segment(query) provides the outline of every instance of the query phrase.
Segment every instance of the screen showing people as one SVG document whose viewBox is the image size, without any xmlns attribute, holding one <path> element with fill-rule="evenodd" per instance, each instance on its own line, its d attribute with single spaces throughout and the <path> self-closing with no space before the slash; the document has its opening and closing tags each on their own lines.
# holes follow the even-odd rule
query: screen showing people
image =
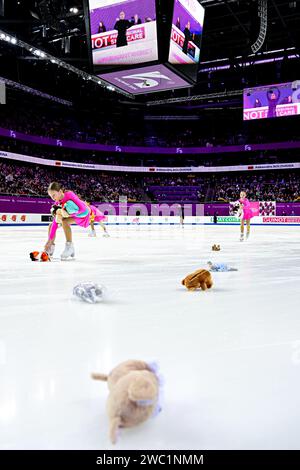
<svg viewBox="0 0 300 470">
<path fill-rule="evenodd" d="M 89 0 L 90 18 L 91 38 L 93 58 L 93 63 L 95 66 L 122 65 L 136 64 L 158 60 L 157 34 L 156 13 L 155 0 Z"/>
<path fill-rule="evenodd" d="M 175 0 L 174 5 L 170 46 L 169 61 L 172 64 L 198 64 L 200 59 L 200 51 L 204 17 L 204 9 L 197 0 Z"/>
<path fill-rule="evenodd" d="M 253 88 L 244 89 L 243 98 L 244 103 L 243 110 L 243 120 L 251 120 L 269 118 L 273 118 L 296 115 L 300 115 L 300 80 L 281 84 L 264 86 Z"/>
</svg>

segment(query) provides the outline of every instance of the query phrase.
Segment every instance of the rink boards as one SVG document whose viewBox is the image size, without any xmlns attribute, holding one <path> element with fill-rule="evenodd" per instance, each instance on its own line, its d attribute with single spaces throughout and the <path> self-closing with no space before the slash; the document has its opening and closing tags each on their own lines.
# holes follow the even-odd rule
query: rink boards
<svg viewBox="0 0 300 470">
<path fill-rule="evenodd" d="M 128 216 L 108 215 L 107 225 L 125 225 L 129 226 L 148 225 L 163 225 L 169 226 L 176 225 L 180 225 L 180 216 Z M 49 214 L 0 213 L 0 225 L 4 226 L 49 225 Z M 251 225 L 300 225 L 300 216 L 258 216 L 251 219 Z M 183 224 L 187 226 L 192 225 L 215 225 L 213 216 L 186 216 L 184 219 Z M 217 225 L 237 225 L 241 222 L 239 218 L 232 216 L 219 216 L 217 219 Z"/>
</svg>

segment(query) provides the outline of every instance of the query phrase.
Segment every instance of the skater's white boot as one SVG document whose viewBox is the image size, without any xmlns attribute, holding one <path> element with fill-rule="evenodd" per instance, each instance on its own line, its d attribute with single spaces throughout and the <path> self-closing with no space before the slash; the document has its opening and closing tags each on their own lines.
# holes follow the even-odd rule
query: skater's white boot
<svg viewBox="0 0 300 470">
<path fill-rule="evenodd" d="M 66 260 L 69 258 L 73 258 L 75 257 L 75 253 L 74 246 L 72 242 L 66 242 L 65 248 L 62 254 L 61 255 L 61 260 Z"/>
<path fill-rule="evenodd" d="M 95 230 L 92 230 L 90 231 L 88 236 L 91 237 L 96 237 L 97 235 Z"/>
<path fill-rule="evenodd" d="M 104 232 L 103 237 L 105 238 L 109 238 L 110 236 L 108 232 Z"/>
<path fill-rule="evenodd" d="M 244 240 L 244 235 L 242 232 L 240 235 L 240 241 L 243 242 Z"/>
<path fill-rule="evenodd" d="M 51 257 L 54 255 L 55 248 L 55 244 L 52 244 L 51 246 L 47 251 L 48 256 Z"/>
<path fill-rule="evenodd" d="M 247 232 L 246 236 L 246 240 L 248 240 L 250 235 L 250 232 Z"/>
</svg>

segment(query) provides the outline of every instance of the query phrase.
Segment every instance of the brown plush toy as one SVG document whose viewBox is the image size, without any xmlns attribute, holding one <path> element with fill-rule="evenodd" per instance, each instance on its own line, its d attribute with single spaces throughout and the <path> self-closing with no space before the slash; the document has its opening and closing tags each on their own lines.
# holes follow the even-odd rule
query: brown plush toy
<svg viewBox="0 0 300 470">
<path fill-rule="evenodd" d="M 213 280 L 210 272 L 204 269 L 200 269 L 185 277 L 187 278 L 182 280 L 182 285 L 185 285 L 188 290 L 193 291 L 199 288 L 203 290 L 210 289 L 213 285 Z"/>
<path fill-rule="evenodd" d="M 214 244 L 212 247 L 212 251 L 220 251 L 221 250 L 220 245 L 218 245 Z"/>
<path fill-rule="evenodd" d="M 120 364 L 111 371 L 109 375 L 99 374 L 92 374 L 92 378 L 96 380 L 107 381 L 110 393 L 107 403 L 107 408 L 110 424 L 110 429 L 109 433 L 112 444 L 116 444 L 119 428 L 133 427 L 143 422 L 160 411 L 159 404 L 159 378 L 155 372 L 156 364 L 148 364 L 142 361 L 133 360 L 129 360 Z"/>
</svg>

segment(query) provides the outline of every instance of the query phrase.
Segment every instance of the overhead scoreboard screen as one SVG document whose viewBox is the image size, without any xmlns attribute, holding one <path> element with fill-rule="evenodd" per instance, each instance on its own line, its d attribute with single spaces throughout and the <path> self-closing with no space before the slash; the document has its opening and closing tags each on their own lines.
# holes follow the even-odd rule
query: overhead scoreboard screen
<svg viewBox="0 0 300 470">
<path fill-rule="evenodd" d="M 93 66 L 135 65 L 158 60 L 156 9 L 155 0 L 89 0 L 90 22 Z"/>
<path fill-rule="evenodd" d="M 276 118 L 290 116 L 300 115 L 300 80 L 296 80 L 296 81 L 285 83 L 244 89 L 243 96 L 243 120 L 252 120 L 270 118 Z"/>
<path fill-rule="evenodd" d="M 200 49 L 204 17 L 204 9 L 197 0 L 85 0 L 88 8 L 89 30 L 93 70 L 96 75 L 110 84 L 132 94 L 139 94 L 191 87 L 195 83 L 200 59 Z"/>
<path fill-rule="evenodd" d="M 174 3 L 170 44 L 169 57 L 168 59 L 171 64 L 182 66 L 183 65 L 195 65 L 189 68 L 190 73 L 197 73 L 199 61 L 200 61 L 200 52 L 205 11 L 204 9 L 197 0 L 175 0 Z M 188 70 L 186 66 L 184 70 Z"/>
</svg>

